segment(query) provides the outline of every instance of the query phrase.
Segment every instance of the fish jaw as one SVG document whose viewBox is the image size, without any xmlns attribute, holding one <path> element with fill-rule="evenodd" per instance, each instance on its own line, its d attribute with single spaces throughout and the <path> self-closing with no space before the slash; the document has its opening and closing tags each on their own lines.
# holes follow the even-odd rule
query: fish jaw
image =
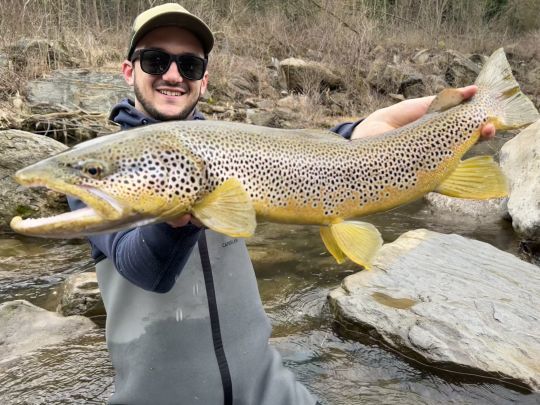
<svg viewBox="0 0 540 405">
<path fill-rule="evenodd" d="M 30 236 L 35 236 L 59 238 L 72 238 L 111 231 L 117 229 L 127 223 L 138 223 L 145 219 L 139 214 L 124 206 L 115 199 L 101 190 L 87 185 L 71 184 L 57 177 L 42 170 L 42 165 L 39 163 L 17 171 L 14 177 L 19 184 L 29 187 L 44 187 L 48 189 L 73 196 L 83 201 L 87 207 L 70 212 L 44 218 L 35 218 L 23 219 L 19 217 L 14 217 L 9 225 L 16 232 Z"/>
<path fill-rule="evenodd" d="M 99 215 L 91 208 L 87 207 L 78 210 L 44 218 L 35 218 L 23 219 L 19 216 L 14 217 L 10 222 L 10 226 L 15 232 L 29 236 L 47 237 L 56 238 L 72 238 L 83 237 L 88 234 L 88 230 L 99 228 L 99 225 L 103 223 L 103 218 Z M 110 226 L 110 221 L 107 226 Z"/>
<path fill-rule="evenodd" d="M 19 184 L 29 187 L 45 187 L 51 190 L 76 197 L 80 199 L 87 205 L 93 208 L 96 213 L 105 219 L 110 220 L 116 220 L 129 214 L 128 209 L 111 196 L 95 187 L 70 181 L 70 177 L 60 175 L 55 171 L 48 171 L 47 161 L 43 161 L 18 171 L 17 171 L 14 177 Z"/>
</svg>

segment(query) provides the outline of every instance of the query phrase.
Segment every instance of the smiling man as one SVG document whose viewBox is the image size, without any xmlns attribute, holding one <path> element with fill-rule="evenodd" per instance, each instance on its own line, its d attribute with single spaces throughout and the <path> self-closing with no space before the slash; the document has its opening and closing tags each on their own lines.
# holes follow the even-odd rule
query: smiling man
<svg viewBox="0 0 540 405">
<path fill-rule="evenodd" d="M 106 339 L 115 372 L 115 391 L 110 400 L 110 404 L 184 404 L 313 405 L 317 401 L 282 363 L 279 353 L 268 344 L 272 328 L 260 300 L 255 275 L 243 240 L 230 238 L 195 226 L 196 220 L 187 214 L 175 221 L 135 228 L 127 231 L 89 237 L 100 288 L 107 312 Z M 208 86 L 207 61 L 213 46 L 213 36 L 206 24 L 177 4 L 165 4 L 145 11 L 135 19 L 127 57 L 121 66 L 125 79 L 134 88 L 135 100 L 125 99 L 113 108 L 110 118 L 126 129 L 168 120 L 200 120 L 205 118 L 195 107 Z M 71 208 L 81 207 L 82 202 L 70 199 Z"/>
<path fill-rule="evenodd" d="M 182 120 L 192 118 L 198 101 L 206 90 L 208 82 L 208 74 L 206 70 L 207 57 L 197 37 L 188 30 L 174 26 L 165 26 L 151 31 L 144 35 L 137 43 L 135 50 L 129 55 L 130 60 L 123 63 L 122 70 L 127 83 L 134 87 L 135 95 L 135 108 L 144 114 L 160 121 L 173 120 Z M 188 69 L 193 76 L 188 79 L 184 78 Z M 174 64 L 170 55 L 179 55 Z M 181 43 L 176 38 L 184 38 Z M 181 69 L 185 70 L 182 75 Z"/>
<path fill-rule="evenodd" d="M 135 20 L 127 58 L 122 65 L 122 71 L 126 82 L 134 88 L 135 102 L 126 99 L 112 109 L 110 118 L 121 124 L 124 129 L 155 122 L 171 120 L 198 119 L 204 118 L 196 109 L 196 105 L 207 89 L 208 81 L 207 63 L 214 41 L 212 33 L 205 23 L 177 4 L 166 4 L 148 10 L 140 15 Z M 134 119 L 126 118 L 124 113 Z"/>
</svg>

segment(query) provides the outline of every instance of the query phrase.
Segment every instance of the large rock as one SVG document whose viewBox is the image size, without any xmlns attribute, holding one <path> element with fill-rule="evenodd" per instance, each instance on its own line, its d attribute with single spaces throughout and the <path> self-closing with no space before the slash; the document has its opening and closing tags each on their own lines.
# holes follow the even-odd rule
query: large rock
<svg viewBox="0 0 540 405">
<path fill-rule="evenodd" d="M 450 369 L 491 377 L 540 391 L 540 323 L 538 312 L 540 305 L 540 273 L 537 267 L 485 243 L 454 235 L 446 235 L 424 230 L 417 230 L 406 233 L 393 243 L 384 246 L 375 261 L 373 270 L 359 272 L 344 279 L 341 287 L 332 291 L 329 297 L 332 310 L 340 322 L 349 330 L 372 330 L 384 343 L 401 352 L 444 369 Z"/>
<path fill-rule="evenodd" d="M 450 215 L 454 217 L 459 216 L 460 221 L 466 219 L 474 222 L 483 221 L 490 221 L 495 222 L 504 219 L 507 213 L 506 202 L 506 198 L 499 198 L 483 200 L 479 200 L 451 197 L 434 192 L 425 195 L 424 199 L 427 203 L 430 210 L 433 214 L 442 215 Z"/>
<path fill-rule="evenodd" d="M 58 312 L 66 316 L 73 315 L 80 315 L 88 317 L 105 315 L 105 310 L 100 291 L 98 286 L 97 277 L 95 272 L 85 272 L 71 275 L 64 281 L 62 297 L 57 309 Z"/>
<path fill-rule="evenodd" d="M 402 94 L 408 98 L 412 98 L 424 95 L 425 89 L 424 76 L 413 67 L 405 64 L 388 64 L 386 60 L 382 59 L 377 59 L 373 63 L 366 80 L 376 90 L 386 94 Z"/>
<path fill-rule="evenodd" d="M 54 106 L 60 105 L 71 110 L 80 109 L 88 113 L 109 113 L 113 105 L 123 98 L 132 97 L 132 91 L 120 74 L 111 72 L 104 72 L 85 69 L 60 69 L 52 72 L 46 77 L 30 81 L 27 86 L 28 102 L 33 112 L 41 114 L 49 112 L 57 112 Z"/>
<path fill-rule="evenodd" d="M 18 170 L 68 148 L 61 143 L 47 137 L 16 130 L 0 131 L 0 155 L 2 159 L 0 166 L 0 229 L 6 229 L 12 217 L 18 215 L 25 217 L 54 215 L 67 210 L 67 205 L 64 195 L 43 189 L 30 189 L 22 186 L 14 181 L 12 175 Z"/>
<path fill-rule="evenodd" d="M 311 61 L 306 61 L 296 58 L 289 58 L 280 62 L 280 68 L 288 90 L 293 91 L 305 92 L 311 90 L 318 91 L 322 88 L 337 89 L 345 88 L 344 80 L 334 73 L 326 66 L 320 63 Z"/>
<path fill-rule="evenodd" d="M 445 73 L 445 80 L 453 87 L 461 87 L 473 84 L 481 70 L 481 66 L 465 56 L 465 55 L 453 50 L 448 50 L 445 56 L 447 59 L 447 67 Z M 481 63 L 480 59 L 476 58 L 477 62 Z"/>
<path fill-rule="evenodd" d="M 514 229 L 525 239 L 540 242 L 540 119 L 524 130 L 514 138 L 506 143 L 501 150 L 500 159 L 501 166 L 509 181 L 510 189 L 510 194 L 508 202 L 508 210 L 511 217 Z"/>
<path fill-rule="evenodd" d="M 0 348 L 0 363 L 7 362 L 27 353 L 37 350 L 49 345 L 57 344 L 68 339 L 77 337 L 96 327 L 90 319 L 79 316 L 64 317 L 54 312 L 47 311 L 23 300 L 17 300 L 0 304 Z"/>
</svg>

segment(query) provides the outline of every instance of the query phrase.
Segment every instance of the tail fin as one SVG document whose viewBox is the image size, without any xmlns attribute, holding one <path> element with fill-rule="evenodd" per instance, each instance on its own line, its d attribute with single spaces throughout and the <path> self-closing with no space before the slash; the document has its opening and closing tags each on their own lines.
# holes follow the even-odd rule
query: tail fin
<svg viewBox="0 0 540 405">
<path fill-rule="evenodd" d="M 487 92 L 497 99 L 502 107 L 502 111 L 498 110 L 497 119 L 494 125 L 499 129 L 513 129 L 522 127 L 531 123 L 540 118 L 539 113 L 530 99 L 521 92 L 519 85 L 513 76 L 511 68 L 506 58 L 503 48 L 500 48 L 491 55 L 478 77 L 475 83 L 479 88 L 479 94 Z"/>
</svg>

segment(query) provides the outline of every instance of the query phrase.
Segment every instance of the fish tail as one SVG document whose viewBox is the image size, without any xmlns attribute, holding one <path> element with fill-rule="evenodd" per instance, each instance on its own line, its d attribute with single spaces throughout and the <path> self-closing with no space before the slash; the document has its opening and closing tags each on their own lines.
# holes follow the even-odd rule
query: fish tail
<svg viewBox="0 0 540 405">
<path fill-rule="evenodd" d="M 478 95 L 488 93 L 491 99 L 496 101 L 496 110 L 490 119 L 494 124 L 497 129 L 511 129 L 520 128 L 533 122 L 539 119 L 540 115 L 531 100 L 526 96 L 522 92 L 519 85 L 512 74 L 512 71 L 504 52 L 503 48 L 500 48 L 491 55 L 478 77 L 475 83 L 479 88 Z"/>
</svg>

